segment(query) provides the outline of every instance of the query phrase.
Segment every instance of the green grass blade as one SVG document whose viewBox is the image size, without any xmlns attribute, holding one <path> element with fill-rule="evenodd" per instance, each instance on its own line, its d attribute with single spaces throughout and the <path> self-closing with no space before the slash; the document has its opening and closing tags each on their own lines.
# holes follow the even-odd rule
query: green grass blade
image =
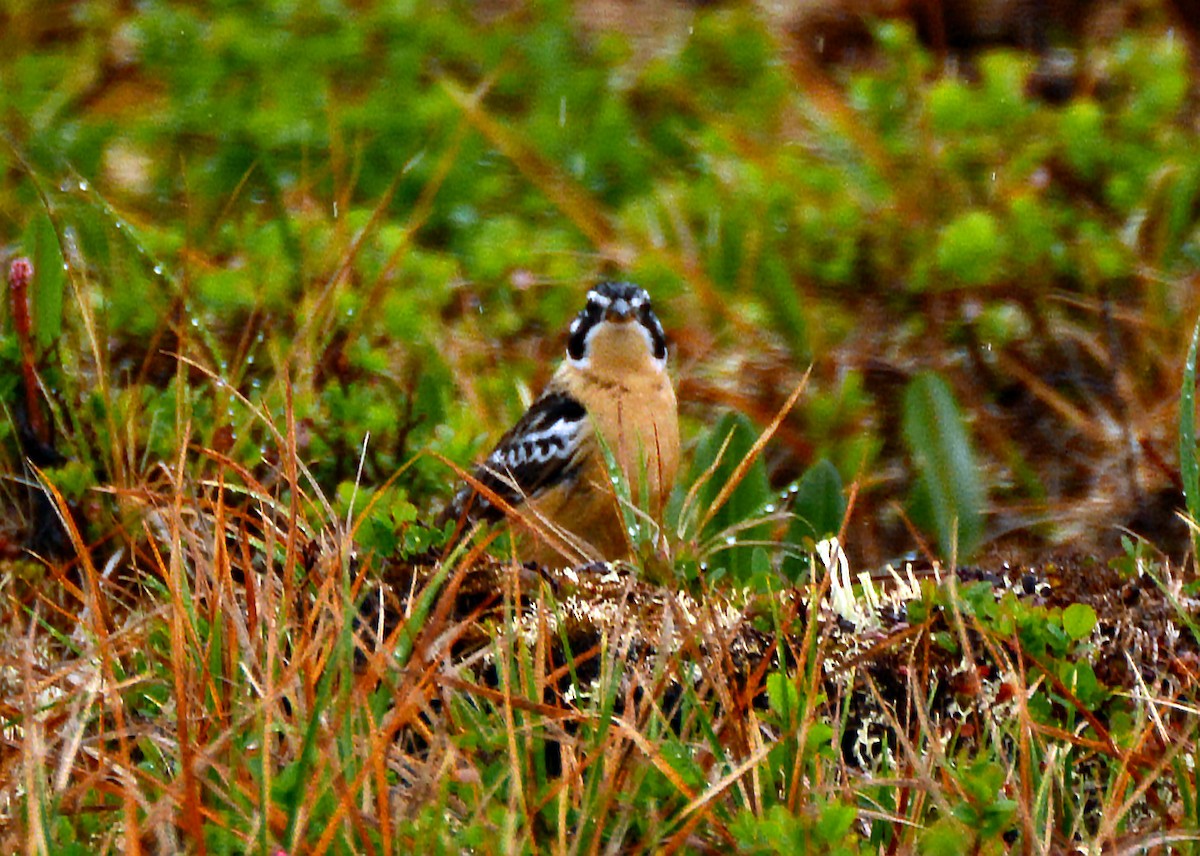
<svg viewBox="0 0 1200 856">
<path fill-rule="evenodd" d="M 1195 400 L 1197 348 L 1200 337 L 1200 319 L 1194 327 L 1185 364 L 1181 393 L 1179 424 L 1179 455 L 1181 475 L 1187 510 L 1192 519 L 1196 520 L 1200 511 L 1200 464 L 1197 460 L 1196 449 Z M 1193 531 L 1193 554 L 1197 552 L 1197 534 Z"/>
</svg>

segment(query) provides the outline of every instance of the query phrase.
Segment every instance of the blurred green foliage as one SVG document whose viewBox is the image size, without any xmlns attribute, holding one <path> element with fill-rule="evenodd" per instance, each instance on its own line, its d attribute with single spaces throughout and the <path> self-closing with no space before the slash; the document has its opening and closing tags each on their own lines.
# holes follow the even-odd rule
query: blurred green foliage
<svg viewBox="0 0 1200 856">
<path fill-rule="evenodd" d="M 82 0 L 61 15 L 39 4 L 15 4 L 0 35 L 0 216 L 9 250 L 35 256 L 37 342 L 62 358 L 60 441 L 70 456 L 100 463 L 98 480 L 137 483 L 169 447 L 161 432 L 191 427 L 190 441 L 206 443 L 228 426 L 238 460 L 257 467 L 272 440 L 232 392 L 286 423 L 285 371 L 301 454 L 326 492 L 354 477 L 364 436 L 363 481 L 379 484 L 422 450 L 466 464 L 512 420 L 546 374 L 585 283 L 615 271 L 646 284 L 694 368 L 703 329 L 720 353 L 776 352 L 797 374 L 812 360 L 819 370 L 792 424 L 810 443 L 774 488 L 822 458 L 834 462 L 842 483 L 861 482 L 865 510 L 912 491 L 960 442 L 923 447 L 895 443 L 900 418 L 870 377 L 869 359 L 884 354 L 906 378 L 933 370 L 971 413 L 1013 391 L 995 351 L 1044 367 L 1059 361 L 1058 324 L 1097 328 L 1090 301 L 1114 299 L 1141 312 L 1139 327 L 1172 336 L 1193 304 L 1184 279 L 1200 261 L 1200 179 L 1188 117 L 1189 69 L 1185 45 L 1154 16 L 1092 48 L 1093 72 L 1063 104 L 1039 102 L 1028 90 L 1037 57 L 1008 48 L 989 49 L 949 74 L 903 20 L 875 24 L 872 62 L 803 76 L 789 60 L 788 36 L 747 3 L 678 12 L 649 37 L 584 23 L 573 4 L 225 3 L 205 6 L 160 0 L 128 7 Z M 1046 502 L 1064 479 L 1048 475 L 1036 445 L 999 427 L 976 446 L 978 484 L 932 492 L 926 523 L 945 551 L 945 520 L 958 514 L 962 557 L 986 535 L 977 517 L 984 501 Z M 418 509 L 447 494 L 448 470 L 430 455 L 405 472 L 400 486 Z M 229 389 L 186 399 L 187 413 L 156 404 L 173 377 L 173 353 L 198 364 L 180 377 L 193 386 L 224 377 Z M 1134 393 L 1157 401 L 1167 346 L 1135 350 L 1124 351 L 1148 386 Z M 106 422 L 86 431 L 71 414 L 98 391 Z M 156 414 L 148 434 L 124 430 L 146 405 Z M 1092 381 L 1075 377 L 1068 399 Z"/>
</svg>

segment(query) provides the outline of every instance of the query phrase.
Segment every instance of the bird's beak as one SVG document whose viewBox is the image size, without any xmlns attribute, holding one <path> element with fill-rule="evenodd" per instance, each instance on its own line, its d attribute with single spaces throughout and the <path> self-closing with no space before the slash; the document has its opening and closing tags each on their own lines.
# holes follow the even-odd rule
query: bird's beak
<svg viewBox="0 0 1200 856">
<path fill-rule="evenodd" d="M 633 318 L 634 310 L 631 304 L 626 300 L 622 298 L 618 298 L 610 303 L 607 308 L 605 314 L 605 320 L 612 322 L 625 322 Z"/>
</svg>

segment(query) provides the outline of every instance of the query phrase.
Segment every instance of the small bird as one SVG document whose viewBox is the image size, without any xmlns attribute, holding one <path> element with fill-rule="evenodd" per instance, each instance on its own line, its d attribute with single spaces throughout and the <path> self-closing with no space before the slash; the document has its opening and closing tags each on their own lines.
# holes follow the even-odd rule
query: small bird
<svg viewBox="0 0 1200 856">
<path fill-rule="evenodd" d="M 649 294 L 638 286 L 621 282 L 602 282 L 588 292 L 587 303 L 570 325 L 565 357 L 544 390 L 473 473 L 474 483 L 462 487 L 442 517 L 468 522 L 500 519 L 504 512 L 489 499 L 488 492 L 508 504 L 518 537 L 517 556 L 541 564 L 618 559 L 630 555 L 631 545 L 617 496 L 607 470 L 599 436 L 608 448 L 636 499 L 644 487 L 651 513 L 659 515 L 677 474 L 680 445 L 676 398 L 667 370 L 667 345 L 663 328 L 653 311 Z"/>
</svg>

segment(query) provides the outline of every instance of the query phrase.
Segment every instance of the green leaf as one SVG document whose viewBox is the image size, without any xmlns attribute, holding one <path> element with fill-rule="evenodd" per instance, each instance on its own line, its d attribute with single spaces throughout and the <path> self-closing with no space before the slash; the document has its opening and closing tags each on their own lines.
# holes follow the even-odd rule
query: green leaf
<svg viewBox="0 0 1200 856">
<path fill-rule="evenodd" d="M 920 835 L 919 852 L 928 856 L 954 856 L 971 851 L 975 838 L 969 827 L 954 817 L 943 817 L 931 825 Z"/>
<path fill-rule="evenodd" d="M 830 845 L 836 844 L 846 837 L 857 817 L 857 810 L 854 806 L 837 803 L 823 806 L 815 827 L 816 838 L 823 844 Z"/>
<path fill-rule="evenodd" d="M 1097 622 L 1097 615 L 1094 608 L 1089 605 L 1076 603 L 1067 607 L 1063 612 L 1063 626 L 1068 635 L 1076 640 L 1085 638 L 1091 633 Z"/>
<path fill-rule="evenodd" d="M 824 721 L 815 720 L 809 722 L 807 736 L 804 748 L 806 752 L 813 753 L 825 758 L 836 758 L 839 750 L 839 745 L 835 739 L 835 731 L 832 725 Z"/>
<path fill-rule="evenodd" d="M 940 377 L 931 372 L 922 372 L 905 389 L 903 415 L 903 435 L 922 482 L 918 487 L 926 493 L 928 509 L 942 556 L 961 560 L 971 555 L 978 544 L 982 531 L 982 515 L 986 494 L 967 431 L 950 388 Z"/>
<path fill-rule="evenodd" d="M 1059 136 L 1066 162 L 1085 179 L 1092 179 L 1105 159 L 1111 155 L 1111 140 L 1105 132 L 1103 111 L 1096 102 L 1086 99 L 1079 99 L 1063 109 L 1059 122 Z"/>
<path fill-rule="evenodd" d="M 960 780 L 969 798 L 973 802 L 979 805 L 987 805 L 995 800 L 1003 785 L 1005 776 L 1003 768 L 995 762 L 981 758 L 974 761 L 970 767 L 960 776 Z"/>
<path fill-rule="evenodd" d="M 939 133 L 948 134 L 960 133 L 968 129 L 977 117 L 977 112 L 972 109 L 977 99 L 965 83 L 956 79 L 944 79 L 931 86 L 927 97 L 929 114 L 933 128 Z"/>
<path fill-rule="evenodd" d="M 793 529 L 804 529 L 815 540 L 838 533 L 846 508 L 842 482 L 837 468 L 827 459 L 822 459 L 807 470 L 797 486 L 794 510 L 797 519 L 793 522 Z"/>
<path fill-rule="evenodd" d="M 761 545 L 753 545 L 751 552 L 751 571 L 752 587 L 757 590 L 761 588 L 769 590 L 773 582 L 777 584 L 770 558 L 766 548 Z"/>
<path fill-rule="evenodd" d="M 1096 709 L 1105 699 L 1106 693 L 1096 676 L 1090 664 L 1085 660 L 1079 660 L 1072 663 L 1062 663 L 1059 669 L 1060 677 L 1064 684 L 1083 705 L 1092 710 Z"/>
<path fill-rule="evenodd" d="M 785 673 L 777 671 L 767 676 L 766 683 L 769 707 L 785 724 L 789 724 L 795 717 L 799 708 L 799 694 L 794 682 L 790 680 Z"/>
<path fill-rule="evenodd" d="M 48 215 L 43 212 L 33 218 L 25 233 L 23 241 L 25 252 L 29 255 L 34 267 L 33 279 L 30 285 L 29 296 L 34 338 L 39 348 L 43 351 L 51 347 L 61 333 L 62 319 L 63 293 L 66 280 L 63 256 L 53 224 Z"/>
<path fill-rule="evenodd" d="M 822 459 L 807 470 L 797 485 L 793 509 L 793 518 L 789 526 L 785 541 L 792 549 L 783 559 L 782 572 L 785 578 L 794 582 L 800 580 L 809 567 L 809 562 L 804 553 L 813 542 L 837 533 L 845 513 L 846 506 L 841 479 L 836 467 L 826 459 Z"/>
</svg>

